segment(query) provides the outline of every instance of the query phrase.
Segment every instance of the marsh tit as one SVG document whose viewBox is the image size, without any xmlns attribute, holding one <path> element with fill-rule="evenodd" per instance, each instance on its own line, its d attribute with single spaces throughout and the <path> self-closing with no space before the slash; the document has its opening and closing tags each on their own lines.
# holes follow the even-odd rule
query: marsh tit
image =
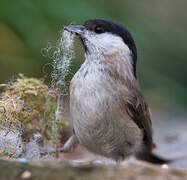
<svg viewBox="0 0 187 180">
<path fill-rule="evenodd" d="M 83 26 L 67 26 L 63 29 L 77 35 L 81 40 L 85 50 L 85 61 L 71 80 L 70 89 L 70 110 L 73 122 L 74 133 L 66 143 L 59 151 L 66 152 L 73 151 L 78 144 L 84 147 L 91 152 L 113 159 L 117 161 L 122 160 L 131 155 L 135 156 L 139 159 L 159 164 L 167 163 L 168 161 L 152 153 L 154 146 L 152 134 L 152 126 L 149 108 L 143 96 L 138 82 L 136 73 L 137 51 L 134 40 L 128 30 L 120 24 L 112 21 L 101 19 L 92 19 L 85 22 Z"/>
</svg>

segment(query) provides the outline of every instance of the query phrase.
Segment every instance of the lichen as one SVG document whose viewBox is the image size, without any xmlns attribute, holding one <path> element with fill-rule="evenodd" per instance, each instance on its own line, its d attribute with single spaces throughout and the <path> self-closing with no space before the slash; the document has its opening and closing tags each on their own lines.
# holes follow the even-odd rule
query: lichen
<svg viewBox="0 0 187 180">
<path fill-rule="evenodd" d="M 51 140 L 56 147 L 60 141 L 60 133 L 63 126 L 67 125 L 67 123 L 63 121 L 62 117 L 57 117 L 56 113 L 57 107 L 57 94 L 54 90 L 50 90 L 47 85 L 44 84 L 43 80 L 38 79 L 34 78 L 28 78 L 21 74 L 19 76 L 14 82 L 7 84 L 0 85 L 3 89 L 0 98 L 0 125 L 3 129 L 7 128 L 7 135 L 11 131 L 15 129 L 20 129 L 22 132 L 22 140 L 25 142 L 29 140 L 34 134 L 39 132 L 42 136 L 43 140 Z"/>
</svg>

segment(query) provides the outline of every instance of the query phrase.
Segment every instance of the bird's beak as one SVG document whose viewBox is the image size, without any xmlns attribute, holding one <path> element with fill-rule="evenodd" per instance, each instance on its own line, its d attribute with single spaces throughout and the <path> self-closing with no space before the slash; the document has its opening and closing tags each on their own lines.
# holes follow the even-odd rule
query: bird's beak
<svg viewBox="0 0 187 180">
<path fill-rule="evenodd" d="M 68 25 L 70 26 L 65 26 L 64 29 L 65 30 L 74 34 L 82 36 L 81 35 L 83 34 L 83 30 L 85 29 L 84 26 L 79 25 L 81 26 L 77 25 Z"/>
</svg>

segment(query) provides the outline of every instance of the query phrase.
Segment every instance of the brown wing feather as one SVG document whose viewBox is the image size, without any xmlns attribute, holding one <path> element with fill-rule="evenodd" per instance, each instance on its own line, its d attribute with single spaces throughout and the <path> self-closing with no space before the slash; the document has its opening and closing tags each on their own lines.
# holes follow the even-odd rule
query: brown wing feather
<svg viewBox="0 0 187 180">
<path fill-rule="evenodd" d="M 115 83 L 120 82 L 120 84 L 124 86 L 127 90 L 123 90 L 126 91 L 121 93 L 123 94 L 124 93 L 123 106 L 125 103 L 125 108 L 128 114 L 132 119 L 138 126 L 142 131 L 144 134 L 144 138 L 143 140 L 146 148 L 151 151 L 154 146 L 155 146 L 152 139 L 152 126 L 149 109 L 141 92 L 138 82 L 135 78 L 133 79 L 127 77 L 121 76 L 117 70 L 114 67 L 113 61 L 106 61 L 105 66 L 107 62 L 107 65 L 104 72 L 110 77 L 110 80 L 113 79 Z"/>
<path fill-rule="evenodd" d="M 135 80 L 136 81 L 132 83 L 132 82 L 127 83 L 129 92 L 127 96 L 126 103 L 126 110 L 128 114 L 132 119 L 138 126 L 142 131 L 144 135 L 143 139 L 143 143 L 145 146 L 147 150 L 151 151 L 154 146 L 153 140 L 152 137 L 152 124 L 150 116 L 150 112 L 147 104 L 141 92 L 137 81 Z"/>
</svg>

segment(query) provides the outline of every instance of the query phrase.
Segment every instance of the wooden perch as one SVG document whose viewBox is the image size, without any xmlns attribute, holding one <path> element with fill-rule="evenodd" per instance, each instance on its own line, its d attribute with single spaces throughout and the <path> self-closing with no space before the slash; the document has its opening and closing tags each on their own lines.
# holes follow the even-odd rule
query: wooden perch
<svg viewBox="0 0 187 180">
<path fill-rule="evenodd" d="M 154 166 L 146 164 L 141 163 L 144 165 L 138 164 L 130 164 L 122 165 L 118 167 L 110 166 L 100 166 L 92 165 L 76 166 L 76 167 L 61 161 L 62 162 L 56 162 L 52 161 L 50 162 L 24 163 L 12 161 L 0 160 L 0 180 L 18 180 L 22 179 L 43 180 L 103 180 L 107 179 L 112 180 L 123 180 L 121 179 L 130 180 L 167 180 L 165 179 L 172 180 L 187 180 L 187 170 L 180 170 L 169 168 L 162 168 L 158 166 Z"/>
</svg>

